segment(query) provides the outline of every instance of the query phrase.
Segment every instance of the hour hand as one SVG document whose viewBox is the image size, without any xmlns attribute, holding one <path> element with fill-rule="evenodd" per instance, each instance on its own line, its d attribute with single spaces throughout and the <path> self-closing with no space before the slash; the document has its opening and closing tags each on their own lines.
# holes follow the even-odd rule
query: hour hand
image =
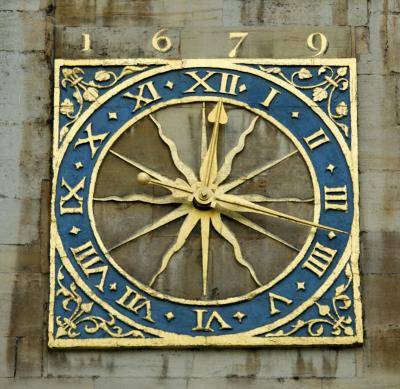
<svg viewBox="0 0 400 389">
<path fill-rule="evenodd" d="M 347 232 L 336 228 L 316 223 L 280 212 L 273 210 L 273 209 L 258 205 L 234 195 L 225 194 L 217 195 L 217 203 L 224 208 L 235 211 L 240 212 L 249 212 L 261 214 L 276 218 L 282 219 L 296 223 L 329 231 L 332 231 L 340 233 L 347 233 Z"/>
<path fill-rule="evenodd" d="M 200 171 L 200 179 L 203 184 L 207 186 L 214 182 L 217 176 L 218 171 L 217 160 L 217 154 L 219 131 L 219 125 L 228 123 L 228 117 L 225 111 L 223 103 L 221 98 L 210 113 L 207 120 L 211 123 L 214 123 L 212 134 L 209 146 L 204 158 L 201 164 Z"/>
</svg>

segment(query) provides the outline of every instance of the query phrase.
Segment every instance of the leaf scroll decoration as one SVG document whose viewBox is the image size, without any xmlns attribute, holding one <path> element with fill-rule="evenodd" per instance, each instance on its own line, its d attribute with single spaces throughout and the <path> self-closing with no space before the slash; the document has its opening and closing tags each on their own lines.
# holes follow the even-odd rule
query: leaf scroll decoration
<svg viewBox="0 0 400 389">
<path fill-rule="evenodd" d="M 320 102 L 327 101 L 327 112 L 330 117 L 340 129 L 347 139 L 349 136 L 349 130 L 348 125 L 338 120 L 348 116 L 348 108 L 345 101 L 341 101 L 335 106 L 333 106 L 333 95 L 338 92 L 341 93 L 349 89 L 349 82 L 346 77 L 348 74 L 348 68 L 345 66 L 334 69 L 328 66 L 322 66 L 318 69 L 317 74 L 319 80 L 317 83 L 307 84 L 302 84 L 301 81 L 305 80 L 309 80 L 314 77 L 310 71 L 306 68 L 302 68 L 294 73 L 288 78 L 284 73 L 280 67 L 268 67 L 260 66 L 259 68 L 266 73 L 276 75 L 280 77 L 290 84 L 298 89 L 312 91 L 312 100 L 315 102 Z"/>
<path fill-rule="evenodd" d="M 352 281 L 352 276 L 351 265 L 347 264 L 345 268 L 345 275 L 347 279 L 346 283 L 341 284 L 336 287 L 335 292 L 331 300 L 331 304 L 324 304 L 317 302 L 314 303 L 318 311 L 319 317 L 307 320 L 298 319 L 296 323 L 292 325 L 292 329 L 286 332 L 282 329 L 272 333 L 267 333 L 264 337 L 282 337 L 291 336 L 304 327 L 310 336 L 315 337 L 321 337 L 328 328 L 330 328 L 330 335 L 335 336 L 354 336 L 354 331 L 352 326 L 353 320 L 351 316 L 345 313 L 352 305 L 351 299 L 346 292 L 350 286 Z"/>
<path fill-rule="evenodd" d="M 63 300 L 61 305 L 63 309 L 68 315 L 66 316 L 57 316 L 55 319 L 57 327 L 55 335 L 55 339 L 64 338 L 68 338 L 72 339 L 81 336 L 83 331 L 87 334 L 91 335 L 103 331 L 113 338 L 125 338 L 129 337 L 136 338 L 144 338 L 143 332 L 136 329 L 126 331 L 118 324 L 115 316 L 107 312 L 108 317 L 105 318 L 100 316 L 91 314 L 94 307 L 94 302 L 85 302 L 79 293 L 75 282 L 71 282 L 69 286 L 64 285 L 65 279 L 63 266 L 61 266 L 57 275 L 57 285 L 56 296 L 62 296 Z"/>
<path fill-rule="evenodd" d="M 98 71 L 94 74 L 94 80 L 85 81 L 85 72 L 82 68 L 76 67 L 71 68 L 66 67 L 61 70 L 62 75 L 61 84 L 63 89 L 72 88 L 72 92 L 73 102 L 70 98 L 66 98 L 61 102 L 59 111 L 61 115 L 65 116 L 68 120 L 60 130 L 60 140 L 62 141 L 72 126 L 82 114 L 86 103 L 90 104 L 96 101 L 100 95 L 101 91 L 105 90 L 112 87 L 123 78 L 127 76 L 146 69 L 148 67 L 140 66 L 125 66 L 118 76 L 115 72 L 103 69 Z"/>
</svg>

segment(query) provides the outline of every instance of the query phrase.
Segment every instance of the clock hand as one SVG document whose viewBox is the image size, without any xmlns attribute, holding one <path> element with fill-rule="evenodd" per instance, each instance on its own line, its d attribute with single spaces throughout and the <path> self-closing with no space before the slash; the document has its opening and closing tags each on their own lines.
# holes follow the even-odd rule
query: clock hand
<svg viewBox="0 0 400 389">
<path fill-rule="evenodd" d="M 298 153 L 298 150 L 296 150 L 291 152 L 283 157 L 274 161 L 270 162 L 263 166 L 254 170 L 246 175 L 235 180 L 227 183 L 220 186 L 219 187 L 222 192 L 225 193 L 233 189 L 249 180 L 262 173 L 272 168 L 273 167 L 289 158 Z"/>
<path fill-rule="evenodd" d="M 262 214 L 269 216 L 286 220 L 294 222 L 300 224 L 318 228 L 323 229 L 329 231 L 334 231 L 340 233 L 348 233 L 342 230 L 331 227 L 324 225 L 315 223 L 299 218 L 280 212 L 274 210 L 251 202 L 238 197 L 238 196 L 226 194 L 216 194 L 217 204 L 221 205 L 229 210 L 232 210 L 238 212 L 250 212 Z"/>
<path fill-rule="evenodd" d="M 180 185 L 175 182 L 169 183 L 171 182 L 164 182 L 153 179 L 150 175 L 144 172 L 142 172 L 138 174 L 137 178 L 138 182 L 144 185 L 147 184 L 151 184 L 163 187 L 170 190 L 172 189 L 181 191 L 192 194 L 193 192 L 191 189 L 184 187 Z"/>
<path fill-rule="evenodd" d="M 214 108 L 210 113 L 207 120 L 211 123 L 214 123 L 213 130 L 210 142 L 209 147 L 203 160 L 200 169 L 200 179 L 203 184 L 207 186 L 214 182 L 217 175 L 217 149 L 219 132 L 219 128 L 220 124 L 225 124 L 229 121 L 223 105 L 222 99 L 220 99 Z"/>
<path fill-rule="evenodd" d="M 172 184 L 175 182 L 174 181 L 168 178 L 141 164 L 114 151 L 110 149 L 110 153 L 114 155 L 122 160 L 127 163 L 146 173 L 150 176 L 162 182 Z"/>
</svg>

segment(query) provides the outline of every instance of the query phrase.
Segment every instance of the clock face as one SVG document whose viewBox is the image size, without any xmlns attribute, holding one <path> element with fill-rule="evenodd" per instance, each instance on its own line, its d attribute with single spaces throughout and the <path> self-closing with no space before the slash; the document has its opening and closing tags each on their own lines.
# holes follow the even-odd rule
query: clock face
<svg viewBox="0 0 400 389">
<path fill-rule="evenodd" d="M 60 62 L 55 73 L 61 89 L 56 90 L 57 108 L 54 165 L 52 275 L 52 294 L 50 343 L 55 346 L 101 346 L 240 345 L 350 343 L 361 341 L 360 306 L 358 295 L 358 200 L 355 113 L 355 87 L 352 61 L 309 65 L 298 61 L 288 65 L 258 60 L 248 61 L 218 60 L 142 61 L 117 61 L 111 64 Z"/>
</svg>

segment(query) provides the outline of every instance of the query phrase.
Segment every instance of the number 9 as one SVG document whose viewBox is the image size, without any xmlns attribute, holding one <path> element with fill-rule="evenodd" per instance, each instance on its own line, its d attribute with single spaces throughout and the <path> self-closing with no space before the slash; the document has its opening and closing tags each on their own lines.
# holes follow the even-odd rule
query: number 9
<svg viewBox="0 0 400 389">
<path fill-rule="evenodd" d="M 315 33 L 310 34 L 307 39 L 307 45 L 309 49 L 313 51 L 317 51 L 317 53 L 312 57 L 320 56 L 318 55 L 324 54 L 327 52 L 329 44 L 327 39 L 325 35 L 323 33 L 319 32 L 315 32 Z M 318 48 L 316 45 L 316 38 L 319 37 L 319 42 L 320 44 Z"/>
<path fill-rule="evenodd" d="M 164 28 L 160 30 L 153 36 L 152 41 L 152 45 L 154 49 L 164 53 L 165 52 L 169 51 L 172 47 L 172 43 L 170 38 L 166 36 L 161 34 L 168 31 L 168 29 Z"/>
</svg>

